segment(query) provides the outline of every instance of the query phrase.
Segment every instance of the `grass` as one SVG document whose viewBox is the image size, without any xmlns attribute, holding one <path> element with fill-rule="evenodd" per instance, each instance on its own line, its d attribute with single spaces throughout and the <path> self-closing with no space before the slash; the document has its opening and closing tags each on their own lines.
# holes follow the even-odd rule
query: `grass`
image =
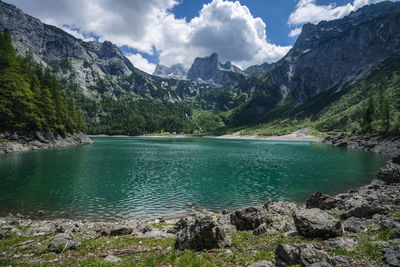
<svg viewBox="0 0 400 267">
<path fill-rule="evenodd" d="M 161 230 L 168 226 L 172 226 L 172 224 L 169 224 L 164 222 L 161 222 L 157 223 L 153 223 L 150 225 L 154 228 Z"/>
</svg>

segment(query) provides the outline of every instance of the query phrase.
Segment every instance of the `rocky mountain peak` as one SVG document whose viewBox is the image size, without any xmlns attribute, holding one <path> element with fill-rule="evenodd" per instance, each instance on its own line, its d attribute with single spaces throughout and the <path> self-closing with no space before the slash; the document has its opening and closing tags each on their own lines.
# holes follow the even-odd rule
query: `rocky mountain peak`
<svg viewBox="0 0 400 267">
<path fill-rule="evenodd" d="M 175 64 L 168 67 L 164 65 L 160 64 L 157 65 L 155 70 L 152 75 L 158 76 L 164 78 L 171 78 L 175 79 L 182 80 L 186 79 L 187 71 L 187 69 L 183 66 L 185 65 L 178 63 L 180 64 Z"/>
<path fill-rule="evenodd" d="M 207 83 L 222 85 L 235 84 L 237 80 L 234 75 L 242 75 L 243 71 L 239 68 L 228 61 L 224 64 L 220 63 L 217 53 L 212 53 L 209 57 L 199 58 L 201 57 L 196 58 L 194 62 L 188 72 L 187 77 L 188 80 Z"/>
</svg>

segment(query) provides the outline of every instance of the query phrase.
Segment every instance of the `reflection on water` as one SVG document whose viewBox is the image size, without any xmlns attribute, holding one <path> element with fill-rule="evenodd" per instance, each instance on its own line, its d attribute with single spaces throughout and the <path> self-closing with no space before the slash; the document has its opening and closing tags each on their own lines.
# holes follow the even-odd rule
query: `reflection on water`
<svg viewBox="0 0 400 267">
<path fill-rule="evenodd" d="M 186 202 L 193 202 L 202 208 L 217 210 L 235 208 L 246 205 L 260 204 L 269 199 L 302 201 L 313 192 L 318 190 L 328 193 L 336 193 L 369 182 L 387 158 L 378 155 L 329 147 L 318 143 L 300 142 L 229 140 L 198 138 L 175 139 L 165 138 L 95 138 L 95 145 L 81 147 L 0 155 L 0 213 L 44 210 L 54 216 L 87 218 L 87 217 L 108 219 L 159 216 L 170 216 L 184 211 Z"/>
</svg>

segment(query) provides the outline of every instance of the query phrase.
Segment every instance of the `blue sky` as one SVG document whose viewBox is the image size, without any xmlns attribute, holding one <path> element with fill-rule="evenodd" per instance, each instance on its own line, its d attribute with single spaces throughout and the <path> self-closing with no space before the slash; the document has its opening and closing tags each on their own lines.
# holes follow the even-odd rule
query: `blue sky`
<svg viewBox="0 0 400 267">
<path fill-rule="evenodd" d="M 84 0 L 5 0 L 46 23 L 60 27 L 73 35 L 86 41 L 94 40 L 99 41 L 108 40 L 118 45 L 135 66 L 151 74 L 158 62 L 168 66 L 181 62 L 188 68 L 196 57 L 205 57 L 216 51 L 223 63 L 228 60 L 244 69 L 251 65 L 277 61 L 286 54 L 296 40 L 304 23 L 317 23 L 322 20 L 330 20 L 340 18 L 365 5 L 383 1 L 380 0 L 208 0 Z"/>
</svg>

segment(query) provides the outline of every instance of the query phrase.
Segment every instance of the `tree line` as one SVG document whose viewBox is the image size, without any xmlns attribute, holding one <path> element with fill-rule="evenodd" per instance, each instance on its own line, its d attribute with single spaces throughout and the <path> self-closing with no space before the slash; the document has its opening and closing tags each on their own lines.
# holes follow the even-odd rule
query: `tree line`
<svg viewBox="0 0 400 267">
<path fill-rule="evenodd" d="M 85 124 L 82 118 L 82 112 L 75 108 L 74 99 L 63 96 L 60 85 L 56 78 L 52 76 L 48 69 L 44 70 L 42 66 L 34 61 L 32 56 L 23 57 L 18 55 L 12 44 L 10 34 L 7 29 L 0 33 L 0 132 L 18 132 L 29 133 L 37 131 L 46 132 L 51 132 L 64 135 L 67 133 L 79 132 L 85 130 Z"/>
</svg>

